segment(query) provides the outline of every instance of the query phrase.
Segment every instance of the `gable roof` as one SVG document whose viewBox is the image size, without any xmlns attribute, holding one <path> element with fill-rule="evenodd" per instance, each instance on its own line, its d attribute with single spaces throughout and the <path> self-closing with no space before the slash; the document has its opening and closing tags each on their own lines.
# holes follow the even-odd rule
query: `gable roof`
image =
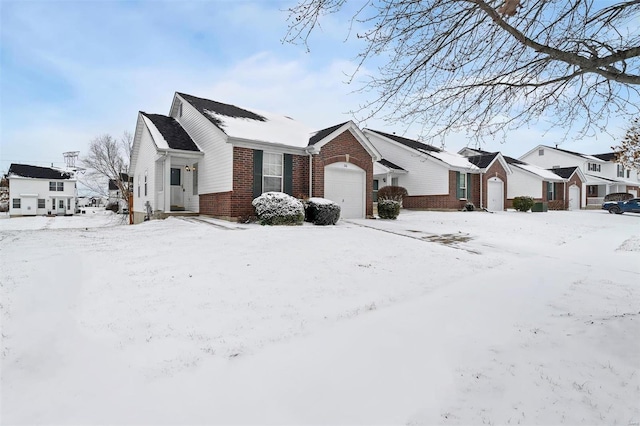
<svg viewBox="0 0 640 426">
<path fill-rule="evenodd" d="M 149 114 L 141 111 L 142 115 L 150 120 L 153 125 L 159 131 L 160 135 L 168 148 L 189 151 L 200 151 L 199 149 L 181 125 L 173 118 L 158 114 Z M 152 130 L 152 134 L 159 148 L 164 148 L 162 141 L 158 140 L 158 136 Z"/>
<path fill-rule="evenodd" d="M 478 171 L 477 166 L 469 162 L 467 158 L 459 154 L 442 150 L 436 147 L 413 140 L 395 135 L 371 129 L 365 129 L 365 132 L 376 135 L 393 143 L 398 143 L 407 149 L 416 151 L 427 156 L 427 157 L 458 171 L 471 172 Z"/>
<path fill-rule="evenodd" d="M 20 164 L 12 163 L 9 168 L 8 174 L 22 177 L 46 179 L 70 179 L 73 177 L 71 173 L 52 168 Z"/>
<path fill-rule="evenodd" d="M 599 158 L 590 155 L 584 154 L 577 152 L 549 146 L 545 145 L 539 145 L 534 148 L 523 155 L 519 158 L 524 158 L 536 151 L 542 148 L 555 150 L 570 155 L 579 157 L 583 159 L 592 162 L 601 163 L 604 161 Z"/>
<path fill-rule="evenodd" d="M 320 141 L 341 127 L 348 123 L 349 122 L 344 122 L 328 128 L 321 130 L 317 132 L 309 138 L 308 146 L 309 145 L 313 145 Z"/>
<path fill-rule="evenodd" d="M 404 171 L 405 169 L 385 159 L 382 159 L 377 162 L 388 168 L 394 170 L 399 170 Z"/>
<path fill-rule="evenodd" d="M 611 153 L 595 154 L 592 156 L 595 157 L 604 161 L 616 161 L 617 154 L 614 152 L 609 152 Z"/>
<path fill-rule="evenodd" d="M 310 136 L 313 132 L 312 129 L 288 116 L 255 110 L 246 109 L 231 105 L 182 93 L 176 92 L 177 96 L 187 102 L 209 121 L 230 138 L 236 140 L 280 145 L 297 148 L 304 148 L 308 146 Z"/>
<path fill-rule="evenodd" d="M 549 169 L 552 172 L 561 177 L 565 179 L 569 179 L 573 174 L 577 168 L 579 167 L 576 166 L 572 167 L 565 167 Z"/>
<path fill-rule="evenodd" d="M 499 153 L 495 152 L 493 153 L 489 153 L 483 154 L 467 157 L 468 161 L 477 166 L 478 168 L 483 169 L 489 167 Z"/>
<path fill-rule="evenodd" d="M 428 152 L 442 152 L 439 148 L 410 139 L 393 134 L 389 134 L 381 131 L 370 129 L 366 129 L 372 132 L 376 133 L 385 137 L 401 144 L 419 151 Z"/>
</svg>

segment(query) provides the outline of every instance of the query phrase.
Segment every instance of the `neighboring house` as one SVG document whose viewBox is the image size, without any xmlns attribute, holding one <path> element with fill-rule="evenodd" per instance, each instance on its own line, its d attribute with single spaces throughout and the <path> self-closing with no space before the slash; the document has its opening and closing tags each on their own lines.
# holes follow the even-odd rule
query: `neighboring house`
<svg viewBox="0 0 640 426">
<path fill-rule="evenodd" d="M 581 203 L 583 199 L 582 190 L 587 179 L 578 166 L 572 167 L 564 167 L 547 170 L 552 172 L 564 180 L 561 188 L 557 182 L 552 188 L 548 184 L 546 200 L 558 199 L 564 201 L 563 206 L 569 210 L 577 210 L 587 206 Z"/>
<path fill-rule="evenodd" d="M 126 194 L 122 194 L 121 190 L 116 179 L 109 179 L 108 184 L 108 197 L 107 204 L 115 203 L 119 203 L 119 210 L 121 211 L 128 208 L 128 201 Z M 120 179 L 125 189 L 125 190 L 130 189 L 129 175 L 125 173 L 120 173 Z"/>
<path fill-rule="evenodd" d="M 53 168 L 35 166 L 20 164 L 11 164 L 8 172 L 10 205 L 9 203 L 9 216 L 30 216 L 50 214 L 59 215 L 73 215 L 75 211 L 77 193 L 75 173 L 69 171 Z"/>
<path fill-rule="evenodd" d="M 507 176 L 510 172 L 509 167 L 499 153 L 494 153 L 486 157 L 470 159 L 456 153 L 451 153 L 421 142 L 376 130 L 365 129 L 364 132 L 385 159 L 375 166 L 374 188 L 377 182 L 379 187 L 396 184 L 407 189 L 409 195 L 402 200 L 404 208 L 427 209 L 462 209 L 468 201 L 480 208 L 486 208 L 491 211 L 504 210 L 505 204 Z"/>
<path fill-rule="evenodd" d="M 600 206 L 606 194 L 620 192 L 628 192 L 637 194 L 640 180 L 636 171 L 622 169 L 615 161 L 614 153 L 589 155 L 544 145 L 539 145 L 519 158 L 522 161 L 547 169 L 558 169 L 568 167 L 579 167 L 585 180 L 582 184 L 581 191 L 581 206 Z"/>
<path fill-rule="evenodd" d="M 374 173 L 373 188 L 373 201 L 377 203 L 378 199 L 377 194 L 379 189 L 385 186 L 399 186 L 399 176 L 408 173 L 403 168 L 385 159 L 381 159 L 374 164 L 374 168 L 373 175 Z"/>
<path fill-rule="evenodd" d="M 372 191 L 373 164 L 382 157 L 357 126 L 350 121 L 316 132 L 289 117 L 247 109 L 176 92 L 168 116 L 139 112 L 137 121 L 131 166 L 134 223 L 139 223 L 148 215 L 163 217 L 176 212 L 193 212 L 231 220 L 243 220 L 255 215 L 251 201 L 263 192 L 282 191 L 299 198 L 310 197 L 325 197 L 341 205 L 341 218 L 355 218 L 373 215 Z"/>
</svg>

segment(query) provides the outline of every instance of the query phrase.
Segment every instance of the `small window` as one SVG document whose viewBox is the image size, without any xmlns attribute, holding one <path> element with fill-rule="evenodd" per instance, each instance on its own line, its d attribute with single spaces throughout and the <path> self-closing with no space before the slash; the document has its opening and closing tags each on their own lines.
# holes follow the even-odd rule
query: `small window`
<svg viewBox="0 0 640 426">
<path fill-rule="evenodd" d="M 193 195 L 198 195 L 198 165 L 199 164 L 195 163 L 192 168 L 192 175 L 193 191 Z"/>
<path fill-rule="evenodd" d="M 391 182 L 392 186 L 398 186 L 398 182 L 399 178 L 397 177 L 392 177 Z"/>
<path fill-rule="evenodd" d="M 64 210 L 65 206 L 64 199 L 59 199 L 59 201 L 58 205 L 59 209 Z"/>
<path fill-rule="evenodd" d="M 139 199 L 141 195 L 140 179 L 140 176 L 138 176 L 137 183 L 137 195 Z"/>
<path fill-rule="evenodd" d="M 144 195 L 147 196 L 147 186 L 148 188 L 147 181 L 147 171 L 145 171 L 144 182 Z"/>
<path fill-rule="evenodd" d="M 630 178 L 630 171 L 628 168 L 626 171 L 626 178 Z"/>
<path fill-rule="evenodd" d="M 17 209 L 20 208 L 21 208 L 21 199 L 19 198 L 14 198 L 12 201 L 12 207 Z"/>
<path fill-rule="evenodd" d="M 183 108 L 181 100 L 180 102 L 179 100 L 177 104 L 178 106 L 178 117 L 182 117 L 182 112 L 183 114 L 182 108 Z"/>
<path fill-rule="evenodd" d="M 544 154 L 544 149 L 540 149 L 539 148 L 538 153 L 539 156 L 543 156 Z"/>
<path fill-rule="evenodd" d="M 378 201 L 377 196 L 379 188 L 379 181 L 378 179 L 374 179 L 373 182 L 373 202 L 377 202 Z"/>
<path fill-rule="evenodd" d="M 171 168 L 170 175 L 170 185 L 174 186 L 178 186 L 181 185 L 181 175 L 180 168 Z"/>
<path fill-rule="evenodd" d="M 555 194 L 554 187 L 554 183 L 552 182 L 547 182 L 547 201 L 552 201 L 556 198 L 554 198 Z"/>
<path fill-rule="evenodd" d="M 459 173 L 458 184 L 458 198 L 461 199 L 467 199 L 467 174 L 463 172 Z"/>
<path fill-rule="evenodd" d="M 54 191 L 58 190 L 56 188 L 56 182 L 49 182 L 49 191 Z"/>
<path fill-rule="evenodd" d="M 67 200 L 67 210 L 71 210 L 71 200 L 69 197 Z"/>
<path fill-rule="evenodd" d="M 617 165 L 617 177 L 621 177 L 624 178 L 625 171 L 623 166 L 621 165 Z"/>
<path fill-rule="evenodd" d="M 601 171 L 600 164 L 592 163 L 588 163 L 588 169 L 589 171 L 593 171 L 600 172 Z"/>
<path fill-rule="evenodd" d="M 64 191 L 64 182 L 57 182 L 57 191 L 62 192 Z"/>
<path fill-rule="evenodd" d="M 37 209 L 42 209 L 46 208 L 45 203 L 45 199 L 38 199 Z"/>
<path fill-rule="evenodd" d="M 268 192 L 273 191 L 278 192 L 282 192 L 283 160 L 283 154 L 265 153 L 263 155 L 263 192 Z"/>
</svg>

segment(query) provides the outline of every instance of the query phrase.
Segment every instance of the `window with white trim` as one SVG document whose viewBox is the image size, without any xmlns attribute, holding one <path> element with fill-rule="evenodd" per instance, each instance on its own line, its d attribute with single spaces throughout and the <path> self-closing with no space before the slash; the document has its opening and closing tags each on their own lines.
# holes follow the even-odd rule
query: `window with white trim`
<svg viewBox="0 0 640 426">
<path fill-rule="evenodd" d="M 617 166 L 617 177 L 621 177 L 624 178 L 625 172 L 624 166 L 623 166 L 619 164 Z"/>
<path fill-rule="evenodd" d="M 391 185 L 394 186 L 398 186 L 398 181 L 399 181 L 398 177 L 392 177 L 391 180 Z"/>
<path fill-rule="evenodd" d="M 198 163 L 194 163 L 192 167 L 192 177 L 193 195 L 198 195 Z"/>
<path fill-rule="evenodd" d="M 21 199 L 19 198 L 14 198 L 12 201 L 12 208 L 21 208 Z"/>
<path fill-rule="evenodd" d="M 462 199 L 467 199 L 467 173 L 462 173 L 462 171 L 459 175 L 459 198 Z"/>
<path fill-rule="evenodd" d="M 552 182 L 547 182 L 547 201 L 551 201 L 555 199 L 555 192 L 554 183 Z"/>
<path fill-rule="evenodd" d="M 588 163 L 588 171 L 594 171 L 599 172 L 601 171 L 601 167 L 600 164 L 594 163 Z"/>
<path fill-rule="evenodd" d="M 49 182 L 49 191 L 56 191 L 56 182 Z"/>
<path fill-rule="evenodd" d="M 544 149 L 540 149 L 539 148 L 538 153 L 539 156 L 543 156 L 544 154 Z"/>
<path fill-rule="evenodd" d="M 268 192 L 273 191 L 278 192 L 282 192 L 283 176 L 283 155 L 281 154 L 263 152 L 263 192 Z"/>
<path fill-rule="evenodd" d="M 45 203 L 45 199 L 38 199 L 37 209 L 42 209 L 46 208 Z"/>
<path fill-rule="evenodd" d="M 147 185 L 148 172 L 149 171 L 145 170 L 144 183 L 144 195 L 147 196 L 147 190 L 148 186 Z"/>
</svg>

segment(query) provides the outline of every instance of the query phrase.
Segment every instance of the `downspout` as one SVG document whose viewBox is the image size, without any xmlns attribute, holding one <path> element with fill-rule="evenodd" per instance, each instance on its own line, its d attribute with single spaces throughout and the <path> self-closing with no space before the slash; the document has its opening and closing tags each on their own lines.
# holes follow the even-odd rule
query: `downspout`
<svg viewBox="0 0 640 426">
<path fill-rule="evenodd" d="M 313 197 L 312 196 L 313 175 L 313 169 L 312 165 L 313 159 L 313 154 L 311 153 L 309 153 L 309 198 Z"/>
<path fill-rule="evenodd" d="M 563 193 L 563 202 L 565 210 L 569 209 L 568 208 L 568 198 L 566 182 L 565 180 L 563 183 L 564 188 Z"/>
<path fill-rule="evenodd" d="M 483 181 L 482 176 L 483 178 L 483 174 L 484 173 L 480 172 L 480 208 L 482 211 L 483 207 Z"/>
</svg>

